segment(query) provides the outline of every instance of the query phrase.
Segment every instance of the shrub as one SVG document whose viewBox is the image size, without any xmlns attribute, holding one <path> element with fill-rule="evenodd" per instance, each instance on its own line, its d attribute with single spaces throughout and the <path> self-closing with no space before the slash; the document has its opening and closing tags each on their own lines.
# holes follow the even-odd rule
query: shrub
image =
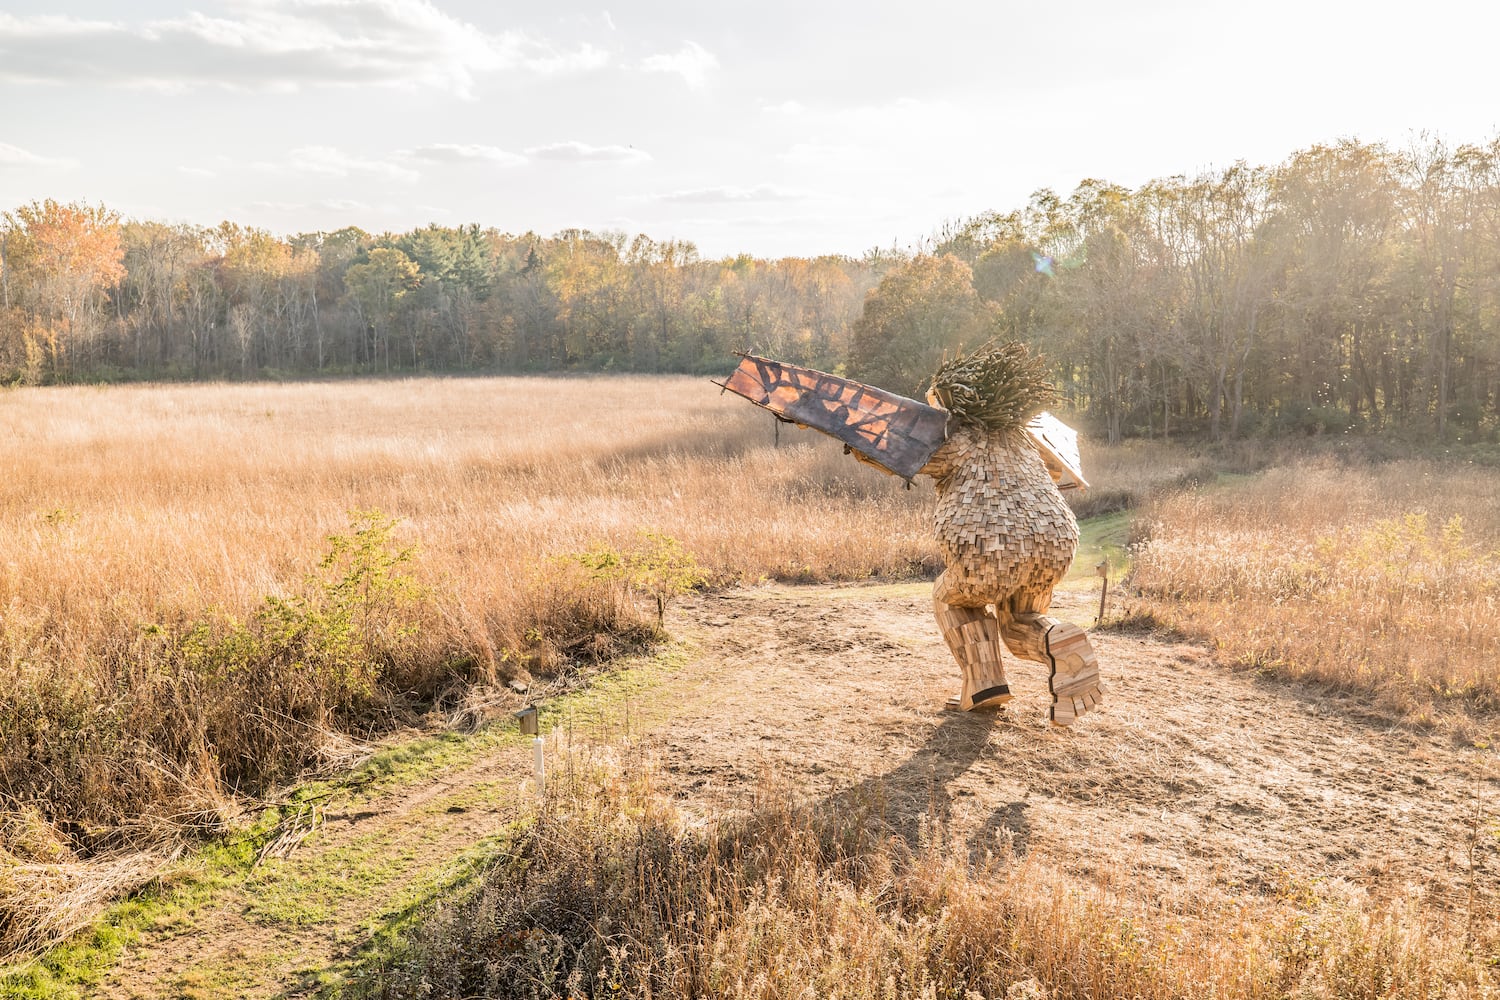
<svg viewBox="0 0 1500 1000">
<path fill-rule="evenodd" d="M 655 531 L 643 530 L 638 533 L 635 545 L 623 551 L 607 546 L 599 546 L 571 557 L 588 570 L 595 580 L 618 585 L 629 595 L 641 594 L 654 599 L 659 627 L 664 623 L 664 612 L 668 601 L 701 585 L 705 578 L 694 557 L 674 538 Z"/>
</svg>

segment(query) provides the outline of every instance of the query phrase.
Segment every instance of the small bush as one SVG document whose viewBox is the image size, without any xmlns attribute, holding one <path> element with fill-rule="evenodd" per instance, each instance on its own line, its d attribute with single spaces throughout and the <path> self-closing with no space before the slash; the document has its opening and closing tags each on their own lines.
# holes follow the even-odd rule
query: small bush
<svg viewBox="0 0 1500 1000">
<path fill-rule="evenodd" d="M 153 848 L 195 832 L 218 831 L 232 814 L 230 795 L 262 789 L 317 762 L 327 732 L 368 729 L 400 699 L 393 677 L 409 679 L 423 593 L 404 569 L 412 553 L 393 544 L 394 520 L 374 511 L 354 514 L 348 533 L 330 536 L 326 556 L 296 594 L 268 596 L 248 619 L 212 611 L 195 620 L 139 624 L 128 641 L 99 648 L 85 664 L 13 661 L 3 675 L 8 710 L 0 714 L 0 798 L 14 806 L 0 832 L 0 857 L 22 861 L 0 885 L 0 954 L 75 927 L 124 884 L 150 876 L 142 860 L 112 862 L 101 857 L 124 848 Z M 100 891 L 80 894 L 79 884 Z"/>
<path fill-rule="evenodd" d="M 501 637 L 501 659 L 527 674 L 558 678 L 573 662 L 597 663 L 643 648 L 663 635 L 660 628 L 642 618 L 624 587 L 616 579 L 601 577 L 586 568 L 581 556 L 561 557 L 546 567 L 533 570 L 509 612 Z"/>
<path fill-rule="evenodd" d="M 643 530 L 638 533 L 635 545 L 623 551 L 607 546 L 600 546 L 572 557 L 589 572 L 594 580 L 622 587 L 629 596 L 640 594 L 655 600 L 658 626 L 664 624 L 665 607 L 670 600 L 701 585 L 705 578 L 695 559 L 676 539 L 655 531 Z"/>
</svg>

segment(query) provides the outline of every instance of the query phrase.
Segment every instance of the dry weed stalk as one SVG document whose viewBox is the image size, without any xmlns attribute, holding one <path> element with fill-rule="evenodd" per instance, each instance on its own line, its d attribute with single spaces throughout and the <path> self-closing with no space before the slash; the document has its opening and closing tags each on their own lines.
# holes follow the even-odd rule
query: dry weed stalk
<svg viewBox="0 0 1500 1000">
<path fill-rule="evenodd" d="M 165 851 L 124 851 L 81 860 L 26 861 L 0 847 L 0 960 L 40 952 L 90 925 L 105 905 L 158 879 L 175 855 Z"/>
</svg>

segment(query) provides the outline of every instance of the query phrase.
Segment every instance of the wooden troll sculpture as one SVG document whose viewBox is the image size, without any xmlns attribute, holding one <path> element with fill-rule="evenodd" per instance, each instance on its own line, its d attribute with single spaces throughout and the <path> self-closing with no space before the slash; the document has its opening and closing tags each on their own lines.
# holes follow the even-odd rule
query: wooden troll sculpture
<svg viewBox="0 0 1500 1000">
<path fill-rule="evenodd" d="M 948 705 L 964 710 L 998 707 L 1011 699 L 1000 652 L 1002 643 L 1016 656 L 1049 666 L 1052 723 L 1065 727 L 1100 704 L 1103 694 L 1096 657 L 1083 629 L 1047 616 L 1053 590 L 1071 564 L 1079 539 L 1077 523 L 1058 488 L 1084 488 L 1073 431 L 1040 410 L 1054 394 L 1038 360 L 1017 343 L 993 344 L 944 364 L 933 377 L 926 404 L 838 376 L 748 355 L 721 386 L 773 412 L 777 419 L 822 431 L 845 442 L 845 452 L 909 481 L 917 474 L 933 476 L 937 487 L 936 533 L 946 566 L 933 585 L 934 611 L 944 639 L 962 671 L 961 691 Z"/>
</svg>

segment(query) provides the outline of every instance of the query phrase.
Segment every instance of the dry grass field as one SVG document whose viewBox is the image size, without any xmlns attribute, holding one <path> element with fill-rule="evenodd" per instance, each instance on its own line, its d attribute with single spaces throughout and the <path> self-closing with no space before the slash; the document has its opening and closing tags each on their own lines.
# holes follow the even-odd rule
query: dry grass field
<svg viewBox="0 0 1500 1000">
<path fill-rule="evenodd" d="M 0 893 L 27 909 L 35 896 L 82 891 L 52 865 L 127 848 L 168 846 L 182 830 L 218 830 L 234 811 L 235 798 L 283 780 L 347 746 L 338 734 L 379 732 L 467 683 L 553 675 L 574 657 L 602 656 L 651 638 L 652 624 L 619 591 L 563 557 L 604 547 L 629 553 L 653 530 L 680 541 L 710 580 L 849 579 L 923 572 L 933 560 L 923 491 L 908 491 L 793 433 L 774 448 L 770 419 L 723 398 L 706 379 L 395 380 L 334 384 L 88 388 L 14 391 L 0 397 L 0 693 L 9 709 L 0 720 L 0 800 L 8 805 L 3 848 L 26 866 L 4 873 Z M 32 920 L 0 923 L 8 944 L 26 943 Z M 81 914 L 119 886 L 107 879 L 78 901 Z M 152 866 L 121 863 L 120 878 L 138 877 Z"/>
<path fill-rule="evenodd" d="M 909 489 L 842 456 L 836 443 L 785 427 L 775 447 L 771 419 L 700 379 L 624 377 L 41 389 L 0 393 L 0 886 L 0 951 L 34 948 L 85 924 L 103 903 L 199 836 L 235 826 L 248 800 L 315 767 L 337 767 L 355 741 L 435 717 L 466 716 L 468 692 L 514 682 L 564 686 L 571 664 L 639 648 L 660 637 L 647 583 L 631 595 L 597 568 L 638 562 L 657 567 L 682 551 L 707 586 L 919 578 L 935 570 L 930 485 Z M 1093 891 L 1040 852 L 1018 864 L 955 861 L 939 829 L 897 845 L 830 796 L 821 809 L 736 807 L 717 817 L 685 816 L 629 782 L 609 778 L 526 835 L 540 876 L 569 894 L 581 883 L 635 913 L 646 885 L 628 869 L 658 856 L 621 845 L 650 845 L 693 866 L 682 898 L 650 903 L 649 913 L 711 915 L 723 936 L 692 932 L 671 947 L 721 947 L 720 965 L 786 955 L 788 964 L 722 989 L 679 977 L 687 994 L 791 996 L 794 982 L 833 984 L 841 967 L 882 971 L 850 995 L 946 995 L 963 985 L 1022 987 L 1017 996 L 1194 996 L 1203 982 L 1224 996 L 1494 996 L 1495 922 L 1415 900 L 1375 899 L 1294 881 L 1211 898 L 1116 891 L 1132 878 L 1128 860 L 1096 872 Z M 1352 693 L 1345 705 L 1391 725 L 1443 721 L 1442 738 L 1468 747 L 1492 737 L 1496 710 L 1496 473 L 1429 464 L 1283 466 L 1209 488 L 1215 465 L 1170 445 L 1136 443 L 1084 454 L 1095 489 L 1077 500 L 1083 516 L 1140 507 L 1132 616 L 1210 640 L 1225 665 L 1254 664 L 1274 683 L 1304 679 Z M 1497 843 L 1486 784 L 1475 778 L 1468 869 Z M 438 981 L 455 931 L 440 922 L 410 947 Z M 1182 764 L 1162 757 L 1147 715 L 1131 767 L 1176 775 Z M 748 836 L 785 842 L 787 851 L 755 861 L 733 851 Z M 848 938 L 845 951 L 793 952 L 827 932 Z M 671 972 L 676 957 L 650 952 L 631 968 Z M 906 653 L 883 648 L 897 686 Z M 1239 454 L 1235 471 L 1257 468 L 1271 457 Z M 833 663 L 851 646 L 816 647 Z M 780 952 L 760 947 L 776 924 Z"/>
<path fill-rule="evenodd" d="M 1500 474 L 1492 469 L 1409 460 L 1352 468 L 1319 459 L 1287 464 L 1234 487 L 1166 495 L 1143 511 L 1135 526 L 1138 538 L 1133 579 L 1139 609 L 1177 628 L 1212 639 L 1228 662 L 1377 695 L 1382 704 L 1417 724 L 1446 720 L 1482 739 L 1494 739 L 1494 726 L 1476 722 L 1471 713 L 1493 720 L 1500 706 Z"/>
</svg>

